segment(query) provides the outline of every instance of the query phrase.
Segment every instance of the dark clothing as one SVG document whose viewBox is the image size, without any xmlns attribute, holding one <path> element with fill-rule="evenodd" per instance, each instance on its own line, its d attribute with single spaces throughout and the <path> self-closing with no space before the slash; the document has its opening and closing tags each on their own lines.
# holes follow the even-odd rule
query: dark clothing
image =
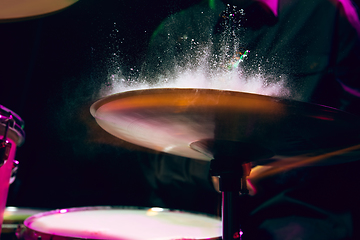
<svg viewBox="0 0 360 240">
<path fill-rule="evenodd" d="M 232 41 L 236 44 L 239 50 L 245 49 L 250 50 L 250 54 L 241 65 L 240 71 L 244 79 L 249 79 L 257 73 L 263 76 L 270 82 L 284 80 L 291 92 L 287 97 L 291 99 L 318 103 L 338 108 L 345 109 L 349 103 L 349 99 L 357 99 L 339 86 L 339 81 L 360 93 L 359 72 L 359 31 L 358 20 L 348 20 L 355 17 L 348 13 L 355 9 L 346 1 L 279 0 L 277 17 L 260 6 L 251 5 L 249 9 L 245 9 L 245 19 L 238 27 L 231 30 L 232 39 L 227 40 L 228 35 L 218 30 L 219 22 L 224 19 L 218 17 L 226 7 L 221 1 L 215 1 L 213 7 L 206 1 L 171 16 L 160 25 L 154 34 L 149 47 L 148 59 L 144 67 L 144 75 L 152 81 L 161 81 L 179 73 L 189 67 L 194 69 L 202 67 L 204 62 L 209 63 L 204 72 L 211 72 L 212 68 L 221 66 L 226 59 L 227 53 L 220 48 Z M 343 6 L 342 2 L 348 3 Z"/>
<path fill-rule="evenodd" d="M 148 205 L 190 211 L 208 213 L 206 214 L 218 215 L 219 195 L 214 189 L 211 178 L 209 174 L 209 165 L 207 161 L 196 160 L 167 154 L 152 154 L 139 152 L 139 158 L 141 170 L 145 175 L 148 186 L 144 191 L 148 191 L 149 201 Z"/>
<path fill-rule="evenodd" d="M 266 4 L 254 2 L 240 14 L 228 8 L 224 15 L 225 5 L 220 1 L 203 2 L 169 17 L 158 27 L 151 40 L 148 57 L 143 69 L 143 76 L 153 83 L 170 81 L 190 69 L 193 73 L 200 69 L 205 77 L 211 79 L 219 68 L 226 72 L 226 68 L 236 52 L 250 51 L 246 59 L 241 63 L 239 68 L 234 69 L 244 82 L 252 81 L 254 76 L 260 76 L 265 80 L 264 84 L 284 82 L 288 92 L 284 97 L 291 99 L 321 104 L 345 110 L 360 115 L 359 101 L 360 97 L 360 58 L 359 49 L 360 24 L 356 10 L 350 1 L 320 0 L 278 0 L 278 13 L 271 11 Z M 357 180 L 356 176 L 352 177 L 358 164 L 350 163 L 337 168 L 336 166 L 298 169 L 263 180 L 262 184 L 267 192 L 253 198 L 249 208 L 253 210 L 249 228 L 255 227 L 247 239 L 349 239 L 358 234 L 353 232 L 354 219 L 358 216 L 356 196 L 349 194 L 353 188 L 339 184 L 338 180 L 346 176 L 346 181 Z M 152 180 L 155 187 L 165 186 L 171 192 L 170 182 L 176 186 L 181 182 L 192 195 L 197 188 L 210 189 L 207 172 L 209 168 L 206 162 L 200 168 L 198 163 L 166 155 L 161 161 L 154 160 L 153 166 L 162 170 Z M 156 196 L 165 199 L 161 204 L 170 204 L 172 200 L 161 193 Z M 341 191 L 334 193 L 334 186 Z M 154 167 L 151 167 L 145 171 L 153 171 Z M 197 175 L 194 179 L 189 174 Z M 200 172 L 188 171 L 192 169 Z M 186 178 L 189 182 L 184 184 Z M 162 192 L 156 188 L 157 193 Z M 328 183 L 327 178 L 332 178 Z"/>
</svg>

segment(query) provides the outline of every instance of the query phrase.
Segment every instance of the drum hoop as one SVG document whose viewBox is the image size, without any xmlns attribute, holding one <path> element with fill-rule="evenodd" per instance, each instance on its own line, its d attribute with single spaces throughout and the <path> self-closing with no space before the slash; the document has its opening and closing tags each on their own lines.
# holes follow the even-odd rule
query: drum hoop
<svg viewBox="0 0 360 240">
<path fill-rule="evenodd" d="M 59 214 L 71 212 L 87 211 L 94 210 L 144 210 L 148 210 L 153 208 L 155 207 L 149 207 L 129 206 L 89 206 L 85 207 L 78 207 L 70 208 L 58 209 L 39 213 L 31 216 L 26 219 L 25 218 L 24 224 L 25 226 L 29 226 L 27 224 L 32 222 L 34 218 L 35 219 L 55 214 Z M 182 210 L 166 208 L 161 208 L 163 212 L 179 213 L 183 213 L 194 214 L 198 216 L 200 216 L 209 217 L 214 219 L 221 220 L 221 218 L 215 215 L 214 215 L 198 212 Z"/>
<path fill-rule="evenodd" d="M 20 118 L 20 116 L 11 110 L 1 105 L 0 106 L 0 124 L 4 126 L 6 125 L 5 119 L 6 120 L 8 120 L 10 117 L 11 116 L 15 123 L 14 126 L 9 128 L 9 130 L 16 134 L 18 137 L 17 145 L 20 146 L 22 145 L 25 139 L 24 125 L 24 121 Z"/>
<path fill-rule="evenodd" d="M 29 225 L 36 219 L 47 216 L 55 214 L 60 214 L 65 213 L 82 211 L 99 210 L 145 210 L 154 209 L 154 207 L 150 207 L 128 206 L 91 206 L 89 207 L 80 207 L 72 208 L 58 209 L 40 213 L 33 215 L 28 218 L 24 220 L 23 225 L 27 230 L 38 234 L 42 234 L 48 236 L 53 236 L 52 234 L 33 229 Z M 197 212 L 165 208 L 159 208 L 164 212 L 179 213 L 183 213 L 194 214 L 199 216 L 208 217 L 219 220 L 221 220 L 221 218 L 217 216 L 209 214 Z M 77 238 L 64 236 L 60 235 L 56 235 L 57 239 L 62 239 L 66 240 L 71 239 L 79 239 Z M 216 237 L 209 238 L 206 240 L 221 240 L 221 235 Z M 180 239 L 183 240 L 192 240 L 190 239 Z M 98 240 L 100 239 L 95 239 Z"/>
</svg>

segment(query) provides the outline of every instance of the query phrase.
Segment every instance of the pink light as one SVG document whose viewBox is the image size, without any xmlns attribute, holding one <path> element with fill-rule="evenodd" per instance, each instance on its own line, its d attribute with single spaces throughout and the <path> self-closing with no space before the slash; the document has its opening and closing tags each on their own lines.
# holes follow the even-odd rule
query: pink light
<svg viewBox="0 0 360 240">
<path fill-rule="evenodd" d="M 58 211 L 63 214 L 63 213 L 67 213 L 68 211 L 68 209 L 62 209 Z"/>
<path fill-rule="evenodd" d="M 341 3 L 344 9 L 345 13 L 346 16 L 351 25 L 355 28 L 359 36 L 360 36 L 360 22 L 358 17 L 356 8 L 354 6 L 350 0 L 340 0 L 339 2 Z"/>
<path fill-rule="evenodd" d="M 278 15 L 278 0 L 258 0 L 258 1 L 263 3 L 267 5 L 270 8 L 276 18 Z"/>
<path fill-rule="evenodd" d="M 334 121 L 334 118 L 322 116 L 313 116 L 314 118 L 322 120 L 330 121 Z"/>
<path fill-rule="evenodd" d="M 250 195 L 255 195 L 257 193 L 257 189 L 256 188 L 253 184 L 250 179 L 247 179 L 247 183 L 249 188 L 250 186 L 249 192 L 250 190 Z"/>
<path fill-rule="evenodd" d="M 235 232 L 233 236 L 234 239 L 241 237 L 243 234 L 244 233 L 240 230 L 239 232 Z"/>
<path fill-rule="evenodd" d="M 343 89 L 347 92 L 357 97 L 360 97 L 360 91 L 357 90 L 349 87 L 343 83 L 339 81 Z"/>
</svg>

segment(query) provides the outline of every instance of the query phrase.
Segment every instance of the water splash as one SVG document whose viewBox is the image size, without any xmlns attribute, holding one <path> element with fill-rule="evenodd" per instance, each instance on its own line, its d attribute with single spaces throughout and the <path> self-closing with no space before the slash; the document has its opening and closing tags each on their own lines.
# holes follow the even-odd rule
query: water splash
<svg viewBox="0 0 360 240">
<path fill-rule="evenodd" d="M 208 43 L 200 43 L 192 40 L 190 52 L 186 48 L 182 57 L 182 61 L 168 63 L 164 68 L 165 72 L 159 71 L 153 79 L 148 79 L 140 75 L 141 69 L 130 69 L 122 69 L 123 67 L 113 63 L 109 71 L 107 82 L 103 84 L 99 96 L 102 97 L 121 92 L 135 90 L 154 88 L 201 88 L 227 90 L 238 91 L 285 98 L 290 98 L 291 94 L 286 75 L 277 75 L 265 73 L 260 66 L 252 66 L 256 70 L 251 74 L 245 73 L 242 64 L 248 57 L 251 53 L 246 48 L 240 47 L 244 41 L 242 32 L 244 29 L 238 27 L 246 21 L 244 10 L 235 8 L 232 6 L 228 5 L 222 16 L 224 21 L 220 24 L 220 32 L 217 39 L 209 39 Z M 214 49 L 215 44 L 218 49 Z M 254 59 L 258 56 L 252 56 Z M 158 71 L 155 69 L 151 71 Z"/>
<path fill-rule="evenodd" d="M 236 71 L 225 71 L 221 69 L 216 72 L 212 72 L 212 76 L 208 76 L 208 71 L 204 68 L 199 67 L 194 69 L 190 68 L 183 70 L 179 73 L 173 76 L 160 76 L 157 84 L 149 84 L 146 80 L 135 77 L 127 77 L 121 74 L 122 73 L 111 74 L 107 82 L 102 87 L 100 93 L 100 97 L 104 97 L 109 95 L 127 91 L 144 89 L 159 88 L 200 88 L 226 90 L 252 93 L 270 96 L 274 96 L 278 97 L 287 98 L 291 97 L 291 92 L 287 85 L 287 79 L 285 75 L 278 76 L 276 81 L 274 81 L 274 76 L 261 73 L 255 74 L 249 77 L 242 76 Z"/>
</svg>

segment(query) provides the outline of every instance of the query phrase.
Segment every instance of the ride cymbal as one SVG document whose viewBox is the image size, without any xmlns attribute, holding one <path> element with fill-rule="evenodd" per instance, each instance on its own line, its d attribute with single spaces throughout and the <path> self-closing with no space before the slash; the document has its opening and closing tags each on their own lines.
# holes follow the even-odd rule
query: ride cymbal
<svg viewBox="0 0 360 240">
<path fill-rule="evenodd" d="M 30 19 L 49 15 L 55 13 L 68 7 L 72 5 L 79 0 L 51 0 L 53 1 L 45 0 L 0 0 L 0 22 L 12 22 L 26 20 Z"/>
<path fill-rule="evenodd" d="M 356 160 L 360 157 L 360 147 L 354 149 L 350 152 L 338 152 L 343 149 L 360 144 L 360 118 L 333 108 L 296 101 L 248 93 L 210 89 L 185 89 L 165 88 L 130 91 L 108 96 L 98 101 L 91 106 L 91 113 L 101 127 L 113 135 L 131 143 L 151 149 L 186 157 L 203 160 L 210 160 L 214 158 L 214 151 L 220 150 L 210 146 L 216 146 L 229 145 L 226 149 L 230 156 L 238 156 L 241 160 L 241 155 L 248 156 L 244 161 L 267 165 L 275 164 L 286 164 L 333 152 L 340 153 L 327 157 L 326 161 L 308 164 L 332 164 Z M 259 149 L 262 153 L 250 157 L 246 146 L 251 146 L 251 153 Z"/>
</svg>

